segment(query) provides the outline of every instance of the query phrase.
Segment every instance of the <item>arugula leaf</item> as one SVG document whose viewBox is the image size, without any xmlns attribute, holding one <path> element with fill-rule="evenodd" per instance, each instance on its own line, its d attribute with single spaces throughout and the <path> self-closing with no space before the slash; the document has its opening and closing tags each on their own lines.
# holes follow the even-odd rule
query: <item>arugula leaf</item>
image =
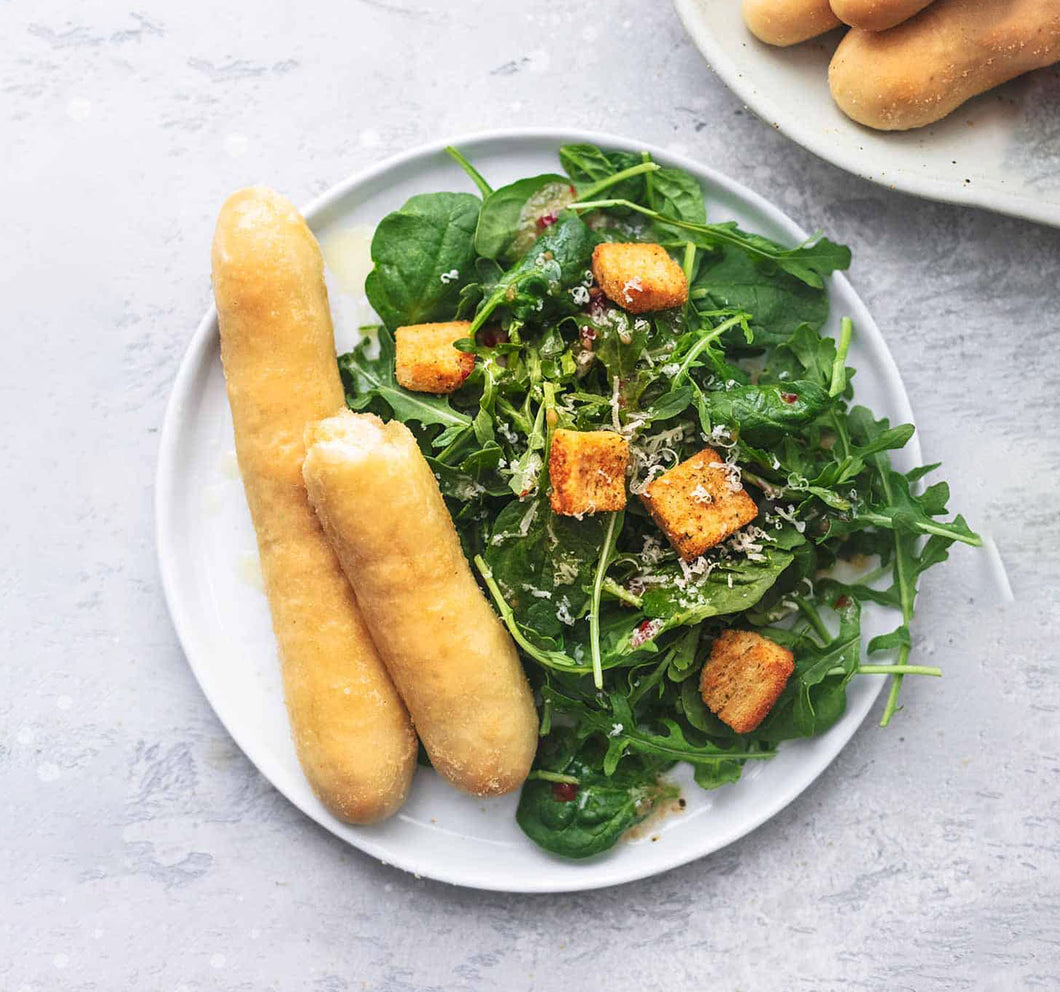
<svg viewBox="0 0 1060 992">
<path fill-rule="evenodd" d="M 471 425 L 471 418 L 453 409 L 445 397 L 408 391 L 397 383 L 394 368 L 395 343 L 388 329 L 380 327 L 377 334 L 378 352 L 375 357 L 368 356 L 374 345 L 370 337 L 365 337 L 349 352 L 339 356 L 338 363 L 344 386 L 348 408 L 363 411 L 375 397 L 385 403 L 392 415 L 403 422 L 413 421 L 425 426 L 440 425 L 449 428 L 463 428 Z"/>
<path fill-rule="evenodd" d="M 472 194 L 443 192 L 415 195 L 401 209 L 384 217 L 377 227 L 371 245 L 371 255 L 374 266 L 365 281 L 366 295 L 373 308 L 388 328 L 452 318 L 465 285 L 473 281 L 475 253 L 474 236 L 480 205 L 479 199 Z"/>
</svg>

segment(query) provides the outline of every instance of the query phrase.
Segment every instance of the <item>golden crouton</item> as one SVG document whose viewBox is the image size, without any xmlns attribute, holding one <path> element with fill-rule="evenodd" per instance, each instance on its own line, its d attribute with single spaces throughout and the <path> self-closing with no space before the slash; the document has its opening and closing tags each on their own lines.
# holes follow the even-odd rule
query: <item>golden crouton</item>
<svg viewBox="0 0 1060 992">
<path fill-rule="evenodd" d="M 682 558 L 689 560 L 696 558 L 754 519 L 758 512 L 756 505 L 744 490 L 737 479 L 732 477 L 717 452 L 708 447 L 652 481 L 640 496 L 655 521 Z"/>
<path fill-rule="evenodd" d="M 625 477 L 628 455 L 628 442 L 616 433 L 605 431 L 577 431 L 558 428 L 553 435 L 549 459 L 549 472 L 552 489 L 550 496 L 551 507 L 556 514 L 570 516 L 622 510 L 626 504 Z"/>
<path fill-rule="evenodd" d="M 728 629 L 715 640 L 710 657 L 701 672 L 700 691 L 703 701 L 711 711 L 738 733 L 749 733 L 757 728 L 780 696 L 794 668 L 793 652 L 756 633 Z"/>
<path fill-rule="evenodd" d="M 440 322 L 399 327 L 396 331 L 396 377 L 399 384 L 408 390 L 438 394 L 451 393 L 460 387 L 474 368 L 474 355 L 457 350 L 453 345 L 455 341 L 469 337 L 470 321 Z"/>
<path fill-rule="evenodd" d="M 683 270 L 660 245 L 644 243 L 600 243 L 594 250 L 592 262 L 593 275 L 607 297 L 622 308 L 637 313 L 667 309 L 685 304 L 688 296 L 688 284 Z"/>
</svg>

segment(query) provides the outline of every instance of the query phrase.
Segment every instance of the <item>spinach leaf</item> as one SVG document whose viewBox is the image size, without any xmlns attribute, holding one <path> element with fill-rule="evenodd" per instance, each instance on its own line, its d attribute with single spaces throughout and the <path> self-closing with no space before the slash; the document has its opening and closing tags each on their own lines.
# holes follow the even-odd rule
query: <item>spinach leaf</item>
<svg viewBox="0 0 1060 992">
<path fill-rule="evenodd" d="M 540 232 L 538 221 L 550 213 L 557 213 L 574 199 L 575 193 L 566 177 L 554 174 L 545 174 L 523 179 L 494 191 L 485 198 L 478 219 L 474 240 L 475 250 L 482 257 L 510 262 L 525 253 Z M 529 239 L 526 243 L 516 244 L 528 235 Z"/>
<path fill-rule="evenodd" d="M 683 170 L 671 168 L 662 168 L 651 173 L 647 180 L 648 204 L 652 209 L 691 223 L 706 224 L 706 212 L 702 188 L 698 180 Z"/>
<path fill-rule="evenodd" d="M 730 389 L 710 391 L 701 394 L 704 410 L 712 423 L 739 427 L 741 434 L 751 440 L 775 437 L 778 433 L 787 432 L 810 423 L 826 409 L 829 403 L 828 392 L 808 379 L 774 384 L 737 385 Z"/>
<path fill-rule="evenodd" d="M 772 264 L 758 261 L 739 248 L 726 245 L 704 255 L 691 293 L 694 300 L 749 312 L 754 320 L 755 341 L 760 345 L 783 341 L 802 324 L 818 330 L 826 322 L 829 311 L 828 298 L 823 289 L 810 286 Z"/>
<path fill-rule="evenodd" d="M 479 199 L 472 194 L 443 192 L 417 195 L 409 199 L 401 209 L 384 217 L 377 227 L 371 245 L 371 255 L 374 267 L 364 283 L 368 300 L 388 328 L 452 318 L 465 285 L 473 282 L 475 253 L 474 236 L 480 205 Z"/>
<path fill-rule="evenodd" d="M 627 760 L 609 776 L 601 771 L 603 749 L 597 740 L 580 743 L 568 729 L 553 733 L 542 742 L 534 771 L 523 786 L 516 814 L 517 823 L 530 839 L 546 850 L 573 859 L 587 858 L 611 848 L 624 832 L 646 817 L 657 800 L 673 791 L 657 786 L 657 777 L 663 765 L 651 759 Z"/>
<path fill-rule="evenodd" d="M 574 213 L 564 211 L 556 222 L 539 237 L 521 261 L 503 274 L 479 307 L 469 332 L 472 336 L 483 326 L 498 307 L 506 307 L 519 319 L 563 316 L 574 312 L 578 307 L 569 292 L 575 287 L 584 286 L 594 247 L 601 240 Z"/>
<path fill-rule="evenodd" d="M 707 574 L 697 579 L 685 580 L 681 570 L 675 564 L 662 567 L 657 570 L 658 580 L 642 596 L 642 607 L 646 616 L 665 620 L 655 636 L 676 627 L 696 624 L 710 617 L 736 613 L 753 607 L 774 584 L 783 571 L 795 560 L 792 552 L 771 544 L 764 544 L 762 551 L 756 554 L 763 560 L 753 560 L 749 557 L 715 561 Z"/>
</svg>

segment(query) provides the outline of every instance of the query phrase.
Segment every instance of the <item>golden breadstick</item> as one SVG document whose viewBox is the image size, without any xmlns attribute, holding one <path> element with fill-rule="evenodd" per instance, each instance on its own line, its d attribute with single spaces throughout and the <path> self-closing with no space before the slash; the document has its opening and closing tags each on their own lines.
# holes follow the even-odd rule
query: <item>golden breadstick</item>
<svg viewBox="0 0 1060 992">
<path fill-rule="evenodd" d="M 857 122 L 882 130 L 903 130 L 927 125 L 944 117 L 967 100 L 1021 74 L 1060 60 L 1060 4 L 1055 0 L 938 0 L 915 17 L 882 34 L 851 29 L 839 45 L 828 68 L 831 92 L 840 109 Z"/>
<path fill-rule="evenodd" d="M 337 816 L 352 823 L 369 823 L 391 815 L 404 802 L 415 767 L 416 743 L 410 720 L 366 629 L 352 591 L 308 501 L 301 476 L 304 425 L 344 406 L 320 251 L 301 215 L 286 199 L 263 187 L 235 192 L 222 207 L 213 244 L 213 286 L 219 317 L 222 359 L 234 425 L 238 461 L 257 538 L 265 585 L 280 653 L 287 706 L 295 742 L 304 773 L 321 801 Z"/>
<path fill-rule="evenodd" d="M 748 29 L 760 40 L 773 46 L 790 46 L 824 33 L 840 25 L 840 21 L 833 12 L 827 0 L 743 0 L 743 16 Z"/>
<path fill-rule="evenodd" d="M 895 26 L 913 16 L 929 4 L 933 0 L 830 0 L 833 12 L 843 23 L 869 31 L 882 31 Z"/>
<path fill-rule="evenodd" d="M 418 733 L 436 770 L 456 788 L 475 795 L 499 795 L 517 788 L 525 779 L 537 749 L 538 721 L 529 687 L 511 638 L 473 578 L 435 478 L 410 431 L 398 421 L 383 422 L 374 415 L 345 412 L 307 428 L 303 473 L 309 497 L 354 588 L 372 636 L 413 718 Z"/>
</svg>

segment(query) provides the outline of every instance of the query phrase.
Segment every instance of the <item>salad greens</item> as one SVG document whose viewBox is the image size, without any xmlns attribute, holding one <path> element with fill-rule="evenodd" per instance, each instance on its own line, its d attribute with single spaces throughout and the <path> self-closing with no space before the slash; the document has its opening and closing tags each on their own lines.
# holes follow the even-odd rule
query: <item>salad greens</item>
<svg viewBox="0 0 1060 992">
<path fill-rule="evenodd" d="M 935 465 L 900 473 L 887 456 L 910 441 L 912 425 L 889 425 L 855 402 L 847 355 L 855 328 L 844 319 L 837 340 L 821 333 L 829 313 L 826 278 L 849 265 L 850 250 L 821 236 L 790 248 L 729 223 L 709 223 L 697 179 L 638 154 L 573 144 L 559 150 L 563 174 L 538 175 L 495 189 L 454 149 L 449 150 L 482 195 L 443 192 L 416 196 L 377 226 L 366 292 L 382 321 L 339 361 L 350 407 L 401 419 L 414 432 L 439 482 L 469 559 L 519 648 L 540 707 L 542 741 L 532 774 L 523 789 L 516 820 L 531 839 L 552 852 L 574 858 L 597 855 L 676 792 L 658 777 L 677 762 L 688 762 L 704 790 L 737 781 L 746 762 L 770 758 L 781 741 L 824 733 L 843 715 L 849 682 L 864 673 L 893 675 L 882 724 L 896 713 L 903 675 L 940 675 L 936 668 L 909 664 L 918 576 L 946 558 L 952 542 L 981 543 L 961 516 L 946 520 L 946 483 L 918 487 Z M 693 562 L 679 560 L 637 497 L 653 478 L 708 446 L 723 454 L 726 472 L 757 500 L 758 518 Z M 708 710 L 699 694 L 699 674 L 716 636 L 727 627 L 756 630 L 795 653 L 795 669 L 777 703 L 754 732 L 739 735 Z M 556 428 L 616 431 L 630 442 L 629 497 L 625 511 L 575 517 L 553 515 L 548 496 L 549 447 Z M 674 310 L 635 315 L 612 305 L 593 283 L 593 247 L 605 240 L 661 243 L 682 266 L 690 284 L 688 303 Z M 394 332 L 401 324 L 458 319 L 471 322 L 459 349 L 476 354 L 475 370 L 449 398 L 406 391 L 394 379 Z M 901 618 L 894 630 L 869 642 L 868 654 L 893 653 L 877 665 L 862 661 L 861 604 L 866 601 L 893 607 Z"/>
</svg>

